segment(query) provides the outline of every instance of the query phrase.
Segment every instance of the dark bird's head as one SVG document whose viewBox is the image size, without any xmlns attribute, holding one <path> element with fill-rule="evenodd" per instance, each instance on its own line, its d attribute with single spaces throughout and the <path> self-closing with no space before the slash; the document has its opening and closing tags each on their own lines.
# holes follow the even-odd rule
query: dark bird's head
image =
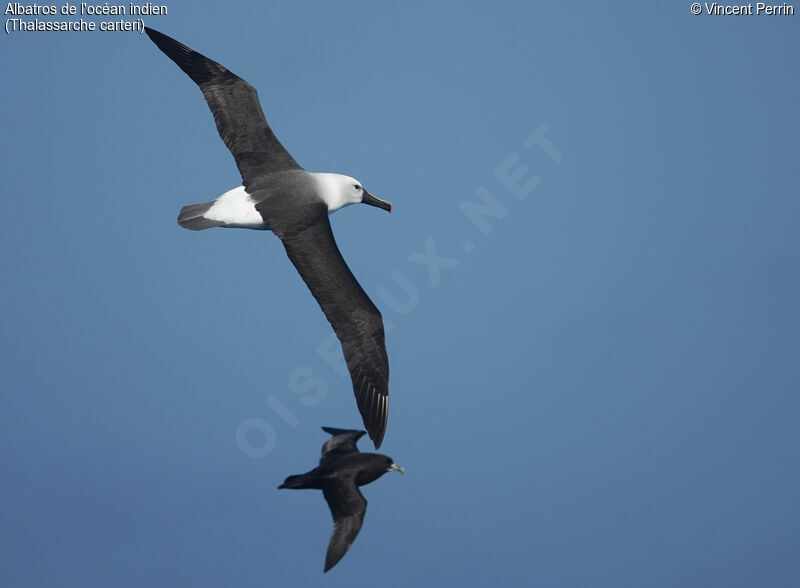
<svg viewBox="0 0 800 588">
<path fill-rule="evenodd" d="M 396 471 L 404 474 L 404 468 L 396 464 L 393 459 L 385 455 L 370 453 L 363 453 L 357 459 L 357 464 L 358 471 L 356 477 L 356 483 L 360 486 L 368 484 L 376 480 L 388 472 Z"/>
<path fill-rule="evenodd" d="M 362 203 L 380 208 L 389 212 L 393 210 L 391 203 L 374 196 L 367 191 L 357 179 L 345 175 L 329 173 L 312 173 L 319 184 L 319 193 L 327 205 L 329 213 L 351 204 Z"/>
<path fill-rule="evenodd" d="M 386 472 L 392 471 L 396 471 L 403 474 L 405 470 L 402 466 L 397 465 L 392 459 L 387 456 L 383 456 L 385 459 L 386 468 Z"/>
</svg>

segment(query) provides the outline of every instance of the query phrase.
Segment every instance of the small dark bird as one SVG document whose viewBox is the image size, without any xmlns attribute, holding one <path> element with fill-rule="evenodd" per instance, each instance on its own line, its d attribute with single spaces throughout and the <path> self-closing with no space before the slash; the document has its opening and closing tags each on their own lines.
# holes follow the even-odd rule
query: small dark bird
<svg viewBox="0 0 800 588">
<path fill-rule="evenodd" d="M 319 466 L 304 474 L 288 476 L 278 489 L 321 489 L 331 511 L 334 524 L 326 555 L 324 573 L 329 570 L 340 561 L 354 541 L 361 528 L 368 503 L 357 487 L 371 483 L 389 471 L 404 472 L 404 468 L 400 467 L 388 456 L 371 453 L 360 453 L 356 446 L 357 440 L 367 432 L 359 430 L 347 430 L 329 427 L 321 427 L 326 432 L 334 436 L 323 445 Z"/>
<path fill-rule="evenodd" d="M 291 261 L 317 301 L 340 341 L 360 413 L 376 449 L 380 447 L 387 426 L 389 367 L 382 316 L 349 269 L 336 244 L 328 217 L 333 212 L 352 204 L 363 203 L 391 212 L 393 205 L 370 194 L 357 179 L 340 174 L 308 172 L 301 167 L 277 139 L 263 113 L 256 91 L 251 85 L 216 62 L 158 31 L 145 27 L 148 37 L 199 86 L 213 115 L 220 136 L 232 154 L 242 177 L 243 184 L 219 196 L 216 200 L 183 207 L 177 219 L 179 226 L 196 231 L 217 227 L 270 230 L 281 240 Z M 275 302 L 265 301 L 265 306 L 280 306 Z M 274 337 L 287 337 L 285 333 L 277 333 Z"/>
</svg>

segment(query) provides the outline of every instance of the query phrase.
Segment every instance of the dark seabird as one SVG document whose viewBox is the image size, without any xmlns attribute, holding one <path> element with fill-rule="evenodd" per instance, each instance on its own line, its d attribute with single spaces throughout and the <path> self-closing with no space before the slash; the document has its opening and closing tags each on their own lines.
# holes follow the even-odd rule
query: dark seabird
<svg viewBox="0 0 800 588">
<path fill-rule="evenodd" d="M 327 551 L 324 571 L 326 572 L 339 562 L 346 553 L 360 531 L 368 503 L 358 488 L 374 481 L 387 472 L 392 470 L 403 473 L 404 469 L 398 465 L 388 456 L 371 453 L 360 453 L 356 445 L 359 438 L 364 435 L 365 431 L 340 429 L 329 427 L 321 428 L 333 436 L 323 446 L 319 466 L 304 474 L 289 476 L 278 488 L 299 489 L 321 489 L 331 511 L 334 524 Z"/>
<path fill-rule="evenodd" d="M 302 169 L 274 135 L 264 116 L 255 88 L 219 64 L 160 32 L 144 27 L 150 39 L 199 86 L 213 114 L 219 134 L 233 155 L 244 184 L 227 192 L 213 201 L 183 207 L 177 221 L 182 227 L 193 230 L 223 227 L 272 230 L 282 242 L 290 259 L 324 312 L 341 343 L 363 422 L 376 448 L 380 447 L 385 431 L 388 414 L 388 385 L 389 369 L 381 314 L 354 277 L 337 247 L 328 218 L 329 214 L 345 206 L 356 203 L 368 204 L 392 212 L 391 204 L 372 195 L 354 178 L 338 174 L 308 172 Z"/>
</svg>

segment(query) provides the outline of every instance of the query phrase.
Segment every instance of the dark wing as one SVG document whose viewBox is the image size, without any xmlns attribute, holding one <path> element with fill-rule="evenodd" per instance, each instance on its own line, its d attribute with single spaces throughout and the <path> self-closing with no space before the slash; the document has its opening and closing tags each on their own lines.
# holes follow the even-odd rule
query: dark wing
<svg viewBox="0 0 800 588">
<path fill-rule="evenodd" d="M 359 430 L 348 430 L 322 426 L 322 430 L 334 436 L 323 445 L 320 462 L 328 457 L 354 453 L 358 453 L 357 442 L 366 432 Z"/>
<path fill-rule="evenodd" d="M 367 502 L 356 486 L 353 471 L 344 479 L 335 478 L 328 480 L 323 486 L 323 493 L 332 514 L 334 526 L 327 550 L 324 572 L 326 572 L 339 562 L 349 549 L 361 529 L 367 506 Z"/>
<path fill-rule="evenodd" d="M 152 41 L 190 77 L 200 88 L 213 114 L 219 134 L 233 156 L 242 176 L 245 188 L 260 176 L 282 171 L 302 169 L 275 136 L 267 122 L 260 105 L 256 90 L 249 84 L 219 64 L 175 40 L 146 26 L 146 32 Z"/>
<path fill-rule="evenodd" d="M 270 217 L 266 206 L 256 206 L 282 241 L 289 257 L 326 315 L 342 345 L 344 355 L 352 380 L 355 397 L 366 429 L 376 448 L 380 447 L 385 431 L 388 415 L 388 386 L 389 370 L 382 316 L 361 287 L 345 262 L 334 239 L 325 205 L 319 203 L 313 212 L 306 208 L 305 221 L 294 229 L 281 227 L 281 216 Z"/>
</svg>

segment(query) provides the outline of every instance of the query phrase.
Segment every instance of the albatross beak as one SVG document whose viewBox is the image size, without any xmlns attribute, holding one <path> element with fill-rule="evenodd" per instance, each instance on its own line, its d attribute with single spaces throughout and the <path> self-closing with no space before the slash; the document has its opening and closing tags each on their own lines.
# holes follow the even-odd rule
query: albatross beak
<svg viewBox="0 0 800 588">
<path fill-rule="evenodd" d="M 388 211 L 388 212 L 392 212 L 393 207 L 392 207 L 391 203 L 378 198 L 369 193 L 366 189 L 363 189 L 362 203 L 367 204 L 381 208 Z"/>
<path fill-rule="evenodd" d="M 390 470 L 393 470 L 397 471 L 402 474 L 405 472 L 404 468 L 394 463 L 392 463 L 389 467 Z"/>
</svg>

